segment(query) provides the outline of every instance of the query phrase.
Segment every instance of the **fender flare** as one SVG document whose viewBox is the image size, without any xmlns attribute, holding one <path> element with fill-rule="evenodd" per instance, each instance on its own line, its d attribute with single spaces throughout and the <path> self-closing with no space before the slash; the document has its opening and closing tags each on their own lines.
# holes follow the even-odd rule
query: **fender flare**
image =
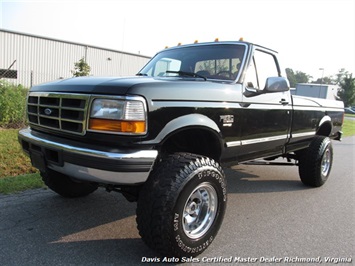
<svg viewBox="0 0 355 266">
<path fill-rule="evenodd" d="M 147 141 L 140 142 L 143 144 L 157 144 L 162 142 L 168 136 L 172 133 L 178 130 L 183 128 L 197 126 L 201 128 L 205 127 L 206 128 L 217 134 L 215 135 L 220 135 L 220 130 L 216 123 L 212 120 L 206 116 L 201 114 L 190 114 L 182 116 L 181 116 L 172 120 L 165 125 L 164 127 L 154 139 Z"/>
<path fill-rule="evenodd" d="M 332 124 L 331 117 L 327 115 L 325 115 L 320 121 L 318 125 L 317 133 L 320 130 L 324 124 L 325 126 L 326 124 L 330 126 L 330 130 L 329 134 L 331 134 L 333 126 Z"/>
</svg>

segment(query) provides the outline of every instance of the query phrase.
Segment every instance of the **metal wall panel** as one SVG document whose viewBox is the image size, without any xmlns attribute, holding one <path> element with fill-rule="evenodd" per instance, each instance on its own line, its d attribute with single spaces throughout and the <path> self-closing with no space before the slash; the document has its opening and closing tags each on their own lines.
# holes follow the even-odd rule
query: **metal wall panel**
<svg viewBox="0 0 355 266">
<path fill-rule="evenodd" d="M 20 84 L 26 87 L 53 80 L 64 78 L 69 78 L 73 76 L 71 71 L 74 70 L 74 63 L 84 57 L 91 68 L 90 74 L 94 76 L 123 76 L 134 75 L 146 64 L 150 57 L 97 47 L 84 44 L 75 43 L 15 32 L 0 29 L 0 69 L 8 69 L 13 62 L 16 61 L 11 70 L 17 70 L 17 79 L 5 79 L 15 84 Z"/>
</svg>

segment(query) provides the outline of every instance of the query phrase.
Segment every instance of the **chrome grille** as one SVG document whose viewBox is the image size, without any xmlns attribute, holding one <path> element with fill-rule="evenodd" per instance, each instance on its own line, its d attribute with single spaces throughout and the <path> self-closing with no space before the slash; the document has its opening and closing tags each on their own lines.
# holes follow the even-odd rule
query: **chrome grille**
<svg viewBox="0 0 355 266">
<path fill-rule="evenodd" d="M 27 112 L 30 125 L 42 127 L 46 128 L 75 134 L 84 135 L 86 130 L 86 120 L 89 101 L 90 96 L 86 95 L 76 94 L 48 93 L 41 93 L 33 92 L 29 94 L 27 102 Z"/>
</svg>

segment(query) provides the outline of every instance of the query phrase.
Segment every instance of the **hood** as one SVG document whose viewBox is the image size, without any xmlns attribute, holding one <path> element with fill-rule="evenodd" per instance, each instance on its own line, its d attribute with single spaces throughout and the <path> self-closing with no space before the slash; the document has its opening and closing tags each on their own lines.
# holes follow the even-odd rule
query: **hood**
<svg viewBox="0 0 355 266">
<path fill-rule="evenodd" d="M 230 100 L 231 87 L 237 85 L 232 82 L 223 82 L 205 81 L 200 79 L 190 78 L 156 78 L 144 76 L 134 76 L 132 77 L 79 77 L 56 81 L 35 86 L 31 88 L 31 92 L 50 92 L 73 93 L 98 94 L 111 95 L 128 95 L 126 94 L 142 95 L 150 100 L 186 100 L 197 99 L 211 101 L 218 99 L 225 101 Z"/>
<path fill-rule="evenodd" d="M 75 77 L 77 78 L 64 79 L 38 85 L 32 87 L 30 91 L 47 92 L 79 93 L 101 94 L 114 95 L 123 95 L 127 93 L 130 87 L 138 84 L 154 82 L 154 78 L 140 77 L 119 77 L 121 78 L 113 77 Z"/>
</svg>

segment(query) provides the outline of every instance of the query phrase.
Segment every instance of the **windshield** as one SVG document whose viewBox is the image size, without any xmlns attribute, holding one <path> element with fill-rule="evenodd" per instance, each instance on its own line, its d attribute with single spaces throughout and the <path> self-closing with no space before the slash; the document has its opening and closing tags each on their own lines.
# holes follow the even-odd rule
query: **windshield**
<svg viewBox="0 0 355 266">
<path fill-rule="evenodd" d="M 235 44 L 214 44 L 210 45 L 200 45 L 166 50 L 159 53 L 142 69 L 138 75 L 141 75 L 157 77 L 170 77 L 174 76 L 189 77 L 208 79 L 235 80 L 238 76 L 245 53 L 246 47 L 245 45 Z"/>
</svg>

